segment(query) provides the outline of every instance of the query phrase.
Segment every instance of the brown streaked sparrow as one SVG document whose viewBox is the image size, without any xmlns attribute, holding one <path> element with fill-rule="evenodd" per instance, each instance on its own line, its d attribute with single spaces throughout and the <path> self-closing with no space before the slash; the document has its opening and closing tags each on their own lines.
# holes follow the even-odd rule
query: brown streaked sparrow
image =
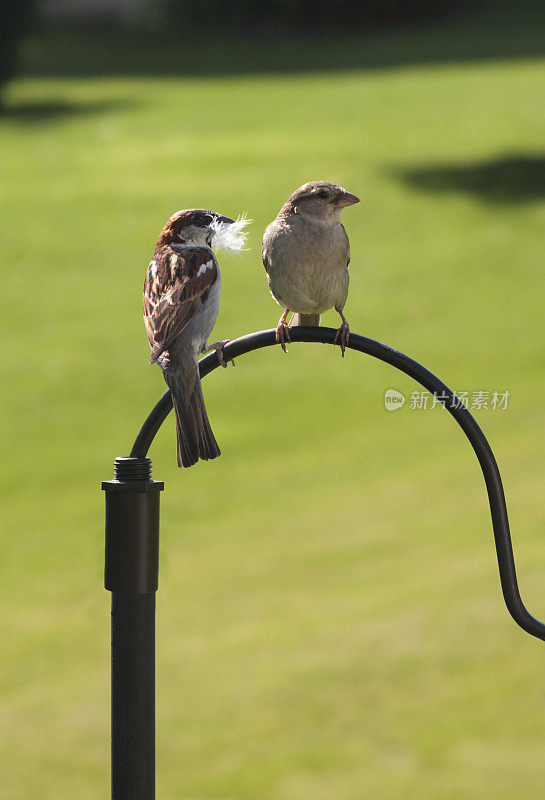
<svg viewBox="0 0 545 800">
<path fill-rule="evenodd" d="M 343 357 L 350 332 L 343 310 L 348 295 L 350 250 L 348 237 L 340 219 L 342 209 L 359 202 L 359 198 L 336 184 L 326 181 L 313 181 L 303 185 L 294 191 L 264 232 L 262 254 L 272 296 L 285 310 L 280 318 L 276 331 L 276 338 L 286 353 L 286 341 L 290 340 L 286 317 L 290 312 L 295 312 L 290 324 L 316 326 L 320 324 L 320 315 L 332 307 L 340 314 L 342 323 L 334 340 L 340 344 Z"/>
<path fill-rule="evenodd" d="M 223 351 L 224 341 L 207 346 L 207 340 L 215 324 L 218 315 L 221 286 L 221 276 L 218 262 L 210 246 L 238 251 L 244 248 L 246 235 L 244 228 L 251 221 L 241 217 L 236 221 L 212 211 L 200 209 L 178 211 L 169 218 L 158 239 L 145 279 L 143 300 L 145 328 L 151 349 L 150 364 L 157 362 L 161 367 L 166 382 L 171 390 L 176 421 L 178 466 L 190 467 L 200 459 L 207 460 L 220 456 L 220 451 L 209 422 L 203 398 L 197 361 L 200 354 L 215 349 L 220 363 L 224 364 Z"/>
</svg>

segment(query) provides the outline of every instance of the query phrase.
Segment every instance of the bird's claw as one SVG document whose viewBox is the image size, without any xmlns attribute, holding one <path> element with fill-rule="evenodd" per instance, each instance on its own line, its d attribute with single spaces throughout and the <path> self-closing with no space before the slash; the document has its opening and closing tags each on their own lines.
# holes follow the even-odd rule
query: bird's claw
<svg viewBox="0 0 545 800">
<path fill-rule="evenodd" d="M 227 344 L 232 340 L 223 340 L 214 343 L 207 347 L 207 351 L 215 350 L 216 355 L 219 363 L 222 367 L 227 368 L 227 362 L 225 358 L 223 350 L 226 344 Z M 234 358 L 231 362 L 234 368 L 235 365 Z"/>
<path fill-rule="evenodd" d="M 341 348 L 341 354 L 343 358 L 344 356 L 346 347 L 348 346 L 350 333 L 349 325 L 347 321 L 344 319 L 340 327 L 337 331 L 334 340 L 334 344 L 339 344 Z"/>
<path fill-rule="evenodd" d="M 283 351 L 287 354 L 286 341 L 290 342 L 291 340 L 289 332 L 289 328 L 285 320 L 281 320 L 278 325 L 276 329 L 276 333 L 275 337 L 277 343 L 280 343 Z"/>
</svg>

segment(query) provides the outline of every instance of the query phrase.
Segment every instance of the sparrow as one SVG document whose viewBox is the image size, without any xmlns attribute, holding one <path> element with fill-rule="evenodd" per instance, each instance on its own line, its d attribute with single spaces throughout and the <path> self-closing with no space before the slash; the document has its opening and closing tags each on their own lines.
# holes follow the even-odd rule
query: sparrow
<svg viewBox="0 0 545 800">
<path fill-rule="evenodd" d="M 348 293 L 350 252 L 349 239 L 340 220 L 342 208 L 361 202 L 359 198 L 338 185 L 327 181 L 313 181 L 304 184 L 294 191 L 264 232 L 262 254 L 271 293 L 276 302 L 285 309 L 276 327 L 276 339 L 286 353 L 286 341 L 290 340 L 287 316 L 290 312 L 295 312 L 290 324 L 316 326 L 320 325 L 320 315 L 333 306 L 343 321 L 334 340 L 339 342 L 343 358 L 350 334 L 349 326 L 343 312 Z"/>
<path fill-rule="evenodd" d="M 207 340 L 215 324 L 218 315 L 221 287 L 221 275 L 217 259 L 210 245 L 240 252 L 244 247 L 246 235 L 244 228 L 251 221 L 240 216 L 236 221 L 213 211 L 201 209 L 180 210 L 171 216 L 163 228 L 156 244 L 145 278 L 143 300 L 144 321 L 151 352 L 149 364 L 158 363 L 171 391 L 176 422 L 178 466 L 190 467 L 200 459 L 207 460 L 220 456 L 220 450 L 209 423 L 202 392 L 198 364 L 198 354 L 215 350 L 221 364 L 225 366 L 223 348 L 228 340 L 207 344 Z"/>
</svg>

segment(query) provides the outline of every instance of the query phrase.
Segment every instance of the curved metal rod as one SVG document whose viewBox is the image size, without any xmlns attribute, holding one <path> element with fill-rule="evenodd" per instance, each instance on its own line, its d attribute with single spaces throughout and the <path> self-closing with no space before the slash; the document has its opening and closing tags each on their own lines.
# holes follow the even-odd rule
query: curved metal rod
<svg viewBox="0 0 545 800">
<path fill-rule="evenodd" d="M 371 339 L 351 332 L 348 347 L 376 358 L 393 366 L 412 378 L 432 393 L 437 395 L 468 438 L 478 458 L 484 477 L 488 494 L 502 591 L 506 605 L 515 622 L 528 633 L 545 641 L 545 624 L 533 617 L 525 607 L 519 593 L 504 493 L 499 470 L 493 453 L 483 433 L 474 418 L 456 396 L 441 380 L 419 363 L 393 348 Z M 131 457 L 144 458 L 159 428 L 172 408 L 171 391 L 167 391 L 152 410 L 139 433 L 131 451 Z M 275 345 L 275 330 L 271 329 L 246 335 L 228 343 L 224 350 L 225 359 L 229 360 L 260 348 Z M 334 344 L 335 329 L 323 327 L 295 327 L 290 329 L 291 342 L 317 342 Z M 214 352 L 199 360 L 201 379 L 220 365 Z"/>
</svg>

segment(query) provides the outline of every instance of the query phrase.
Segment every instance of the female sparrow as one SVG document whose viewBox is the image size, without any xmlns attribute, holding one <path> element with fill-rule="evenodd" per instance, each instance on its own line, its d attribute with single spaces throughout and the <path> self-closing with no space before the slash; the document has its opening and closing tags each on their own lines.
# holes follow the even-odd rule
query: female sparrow
<svg viewBox="0 0 545 800">
<path fill-rule="evenodd" d="M 333 306 L 343 320 L 334 340 L 339 342 L 343 357 L 350 332 L 343 310 L 348 295 L 350 251 L 348 237 L 340 219 L 342 208 L 359 202 L 359 198 L 334 183 L 323 181 L 314 181 L 305 184 L 294 191 L 264 232 L 262 254 L 272 296 L 285 310 L 280 318 L 276 331 L 276 338 L 286 353 L 286 341 L 290 340 L 286 317 L 290 311 L 295 312 L 290 325 L 320 325 L 320 315 Z"/>
</svg>

